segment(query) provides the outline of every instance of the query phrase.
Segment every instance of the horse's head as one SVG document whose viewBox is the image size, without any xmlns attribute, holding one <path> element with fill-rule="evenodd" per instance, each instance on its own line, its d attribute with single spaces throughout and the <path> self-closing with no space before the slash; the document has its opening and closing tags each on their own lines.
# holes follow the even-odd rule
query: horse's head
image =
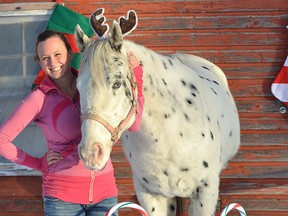
<svg viewBox="0 0 288 216">
<path fill-rule="evenodd" d="M 121 136 L 122 132 L 131 126 L 135 118 L 136 108 L 136 99 L 137 95 L 135 85 L 134 76 L 128 63 L 127 59 L 126 52 L 123 46 L 122 32 L 118 23 L 115 20 L 110 31 L 110 36 L 100 40 L 89 40 L 80 27 L 76 26 L 74 35 L 78 47 L 82 54 L 81 67 L 77 81 L 77 87 L 80 93 L 81 115 L 82 123 L 81 127 L 82 135 L 82 139 L 79 145 L 79 154 L 88 169 L 93 169 L 102 170 L 105 166 L 110 157 L 112 146 L 117 140 Z"/>
</svg>

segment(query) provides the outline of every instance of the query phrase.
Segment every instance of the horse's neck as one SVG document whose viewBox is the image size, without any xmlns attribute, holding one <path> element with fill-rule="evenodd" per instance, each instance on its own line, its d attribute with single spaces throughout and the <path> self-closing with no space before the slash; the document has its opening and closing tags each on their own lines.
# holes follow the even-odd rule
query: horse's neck
<svg viewBox="0 0 288 216">
<path fill-rule="evenodd" d="M 158 123 L 165 115 L 165 113 L 174 112 L 172 107 L 176 106 L 177 109 L 182 109 L 183 104 L 177 96 L 186 94 L 185 89 L 180 87 L 182 85 L 180 77 L 187 78 L 187 71 L 183 70 L 181 61 L 177 58 L 171 57 L 168 55 L 162 55 L 154 51 L 128 41 L 125 45 L 126 49 L 133 52 L 138 59 L 143 62 L 143 93 L 145 98 L 144 111 L 142 119 L 142 126 L 150 131 L 156 132 Z M 194 74 L 190 74 L 188 79 L 193 79 Z M 167 107 L 171 107 L 172 111 L 170 110 L 167 111 Z"/>
<path fill-rule="evenodd" d="M 158 70 L 160 65 L 163 64 L 163 63 L 160 58 L 168 58 L 154 51 L 143 46 L 130 41 L 124 41 L 124 44 L 126 51 L 131 51 L 143 65 L 145 76 L 146 78 L 149 75 L 153 76 L 154 78 L 161 77 L 165 72 L 161 70 Z"/>
</svg>

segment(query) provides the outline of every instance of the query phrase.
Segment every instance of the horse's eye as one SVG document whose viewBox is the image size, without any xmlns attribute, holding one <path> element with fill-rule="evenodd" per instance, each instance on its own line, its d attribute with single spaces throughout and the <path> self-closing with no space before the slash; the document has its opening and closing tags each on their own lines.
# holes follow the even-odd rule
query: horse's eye
<svg viewBox="0 0 288 216">
<path fill-rule="evenodd" d="M 115 89 L 116 89 L 120 88 L 121 84 L 121 83 L 122 82 L 118 81 L 116 82 L 115 82 L 112 88 Z"/>
</svg>

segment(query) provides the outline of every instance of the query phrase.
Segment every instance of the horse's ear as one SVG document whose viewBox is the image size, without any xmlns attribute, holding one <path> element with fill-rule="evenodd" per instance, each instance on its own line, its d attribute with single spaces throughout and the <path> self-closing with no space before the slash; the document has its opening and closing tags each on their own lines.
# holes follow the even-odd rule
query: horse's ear
<svg viewBox="0 0 288 216">
<path fill-rule="evenodd" d="M 136 28 L 138 24 L 138 20 L 137 13 L 133 10 L 129 10 L 127 13 L 127 17 L 121 16 L 120 18 L 119 16 L 118 22 L 121 28 L 123 36 L 124 37 L 129 34 Z"/>
<path fill-rule="evenodd" d="M 121 52 L 121 50 L 123 43 L 123 37 L 121 29 L 118 23 L 114 20 L 113 21 L 113 22 L 110 34 L 109 41 L 111 45 L 112 49 L 116 50 L 117 51 Z"/>
<path fill-rule="evenodd" d="M 88 36 L 86 35 L 85 34 L 79 25 L 77 24 L 75 28 L 74 34 L 74 38 L 77 46 L 80 51 L 83 52 L 87 46 L 87 44 L 88 44 L 90 40 Z"/>
</svg>

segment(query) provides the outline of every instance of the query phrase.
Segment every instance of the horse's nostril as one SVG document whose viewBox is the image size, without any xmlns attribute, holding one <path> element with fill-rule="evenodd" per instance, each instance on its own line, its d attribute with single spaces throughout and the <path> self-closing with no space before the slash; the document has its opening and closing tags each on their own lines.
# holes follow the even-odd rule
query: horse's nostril
<svg viewBox="0 0 288 216">
<path fill-rule="evenodd" d="M 104 158 L 104 149 L 103 145 L 99 143 L 95 143 L 94 146 L 94 159 L 97 163 L 98 161 L 101 162 Z"/>
</svg>

